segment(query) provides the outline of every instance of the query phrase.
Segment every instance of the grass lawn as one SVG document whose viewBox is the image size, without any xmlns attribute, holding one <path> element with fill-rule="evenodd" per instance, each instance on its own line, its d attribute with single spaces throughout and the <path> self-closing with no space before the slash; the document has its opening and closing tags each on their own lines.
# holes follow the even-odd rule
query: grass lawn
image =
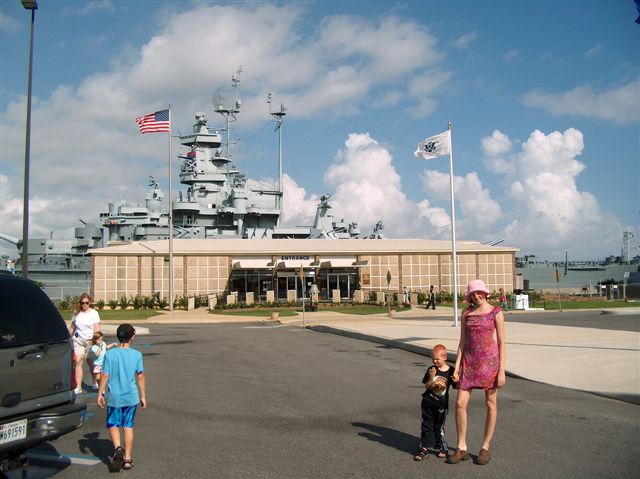
<svg viewBox="0 0 640 479">
<path fill-rule="evenodd" d="M 261 317 L 270 317 L 273 311 L 278 311 L 280 317 L 288 317 L 297 316 L 298 314 L 296 311 L 288 309 L 279 309 L 275 308 L 273 309 L 247 309 L 225 310 L 216 310 L 211 312 L 211 314 L 221 315 L 238 316 Z"/>
<path fill-rule="evenodd" d="M 141 320 L 145 320 L 153 316 L 164 314 L 164 311 L 139 309 L 140 310 L 98 310 L 98 313 L 102 321 L 107 321 L 130 322 Z M 74 313 L 74 310 L 61 310 L 60 313 L 65 320 L 70 320 Z"/>
<path fill-rule="evenodd" d="M 617 308 L 640 307 L 640 302 L 609 301 L 605 300 L 590 300 L 586 299 L 582 300 L 568 300 L 562 299 L 562 309 L 604 309 Z M 545 308 L 545 310 L 559 310 L 559 305 L 557 299 L 552 298 L 544 300 L 538 300 L 534 302 L 530 301 L 529 306 L 533 308 Z M 453 303 L 438 303 L 436 307 L 444 307 L 453 308 Z M 459 303 L 458 308 L 461 310 L 467 307 L 467 303 Z"/>
<path fill-rule="evenodd" d="M 361 305 L 357 306 L 340 306 L 324 308 L 319 308 L 320 311 L 334 312 L 338 313 L 347 314 L 360 315 L 379 314 L 383 314 L 388 312 L 387 306 L 369 305 Z M 399 312 L 404 311 L 411 309 L 408 307 L 399 306 L 392 308 Z"/>
<path fill-rule="evenodd" d="M 603 300 L 575 301 L 567 300 L 562 300 L 562 309 L 604 309 L 617 308 L 636 307 L 640 307 L 640 302 L 609 301 Z M 544 306 L 546 310 L 559 310 L 559 305 L 557 299 L 555 300 L 546 300 Z M 539 304 L 541 308 L 542 302 L 536 302 L 536 306 Z"/>
<path fill-rule="evenodd" d="M 247 309 L 225 310 L 216 310 L 212 314 L 243 316 L 269 317 L 272 311 L 279 311 L 280 317 L 289 317 L 299 315 L 303 312 L 301 308 L 295 309 L 290 309 L 266 308 L 268 309 Z M 362 315 L 375 314 L 383 314 L 387 312 L 387 306 L 365 305 L 359 306 L 340 306 L 323 308 L 319 308 L 319 311 L 326 312 L 332 312 L 346 314 Z M 410 308 L 405 307 L 396 307 L 396 311 L 403 311 Z"/>
</svg>

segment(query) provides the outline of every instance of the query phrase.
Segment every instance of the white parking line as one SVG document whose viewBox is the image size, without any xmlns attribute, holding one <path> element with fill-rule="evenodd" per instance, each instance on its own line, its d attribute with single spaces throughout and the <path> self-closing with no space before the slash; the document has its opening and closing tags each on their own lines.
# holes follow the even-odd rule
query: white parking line
<svg viewBox="0 0 640 479">
<path fill-rule="evenodd" d="M 91 466 L 102 463 L 100 459 L 94 456 L 86 456 L 67 454 L 44 453 L 35 451 L 27 451 L 26 455 L 29 459 L 47 462 Z"/>
<path fill-rule="evenodd" d="M 276 325 L 270 326 L 265 325 L 253 326 L 243 326 L 242 329 L 270 329 L 279 328 L 287 326 L 287 324 L 280 324 Z"/>
</svg>

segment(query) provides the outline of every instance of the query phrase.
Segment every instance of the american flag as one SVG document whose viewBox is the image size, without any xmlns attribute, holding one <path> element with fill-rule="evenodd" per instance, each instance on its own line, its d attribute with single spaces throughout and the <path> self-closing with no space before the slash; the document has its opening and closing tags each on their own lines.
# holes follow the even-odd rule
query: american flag
<svg viewBox="0 0 640 479">
<path fill-rule="evenodd" d="M 136 118 L 136 122 L 139 126 L 141 134 L 161 132 L 170 132 L 169 110 L 165 109 Z"/>
</svg>

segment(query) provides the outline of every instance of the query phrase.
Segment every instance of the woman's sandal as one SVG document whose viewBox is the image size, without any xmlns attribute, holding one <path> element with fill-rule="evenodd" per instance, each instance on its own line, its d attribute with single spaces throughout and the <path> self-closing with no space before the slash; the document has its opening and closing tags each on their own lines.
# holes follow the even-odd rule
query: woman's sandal
<svg viewBox="0 0 640 479">
<path fill-rule="evenodd" d="M 447 457 L 447 453 L 443 450 L 441 450 L 437 453 L 437 457 L 440 458 L 445 458 Z"/>
<path fill-rule="evenodd" d="M 125 458 L 122 468 L 124 470 L 129 470 L 133 468 L 133 462 L 130 458 L 130 460 L 126 460 Z"/>
</svg>

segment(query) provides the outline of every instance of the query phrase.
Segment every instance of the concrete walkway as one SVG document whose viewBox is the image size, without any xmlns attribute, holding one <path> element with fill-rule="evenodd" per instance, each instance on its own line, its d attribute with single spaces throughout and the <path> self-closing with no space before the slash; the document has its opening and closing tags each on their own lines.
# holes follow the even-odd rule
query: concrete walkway
<svg viewBox="0 0 640 479">
<path fill-rule="evenodd" d="M 507 347 L 507 371 L 510 375 L 557 386 L 580 390 L 640 404 L 640 333 L 568 326 L 545 325 L 522 322 L 511 322 L 507 321 L 506 329 Z M 431 348 L 440 342 L 449 349 L 449 361 L 454 361 L 459 338 L 459 328 L 453 327 L 452 310 L 443 308 L 436 310 L 414 309 L 396 314 L 395 318 L 390 318 L 385 315 L 349 315 L 324 311 L 304 314 L 304 327 L 317 331 L 342 335 L 388 345 L 429 356 Z M 175 311 L 147 319 L 144 324 L 152 328 L 152 323 L 224 323 L 261 321 L 261 318 L 210 314 L 205 308 L 188 311 Z M 640 308 L 606 309 L 602 314 L 616 314 L 633 315 L 640 323 Z M 303 326 L 302 314 L 295 317 L 281 318 L 280 323 Z M 508 313 L 513 316 L 521 313 L 517 311 Z M 137 325 L 138 333 L 144 333 Z M 549 314 L 543 311 L 535 314 Z M 264 323 L 274 323 L 268 319 Z"/>
</svg>

